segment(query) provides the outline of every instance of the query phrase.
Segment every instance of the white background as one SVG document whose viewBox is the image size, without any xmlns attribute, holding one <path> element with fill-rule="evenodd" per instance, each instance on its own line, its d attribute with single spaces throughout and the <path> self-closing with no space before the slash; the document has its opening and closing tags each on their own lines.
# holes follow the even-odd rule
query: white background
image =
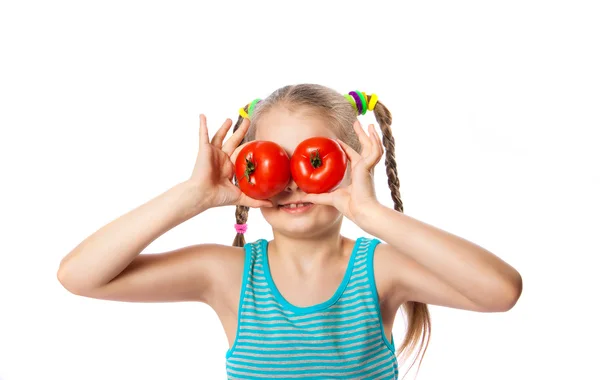
<svg viewBox="0 0 600 380">
<path fill-rule="evenodd" d="M 598 221 L 600 185 L 598 141 L 600 95 L 599 14 L 595 1 L 430 1 L 393 3 L 363 2 L 162 2 L 4 1 L 0 7 L 0 166 L 1 184 L 0 311 L 0 379 L 14 380 L 224 379 L 227 342 L 217 317 L 207 305 L 191 303 L 139 304 L 101 301 L 74 296 L 62 288 L 56 278 L 59 261 L 82 240 L 107 223 L 189 177 L 197 154 L 198 113 L 206 113 L 211 135 L 226 117 L 237 119 L 237 110 L 256 97 L 264 97 L 282 85 L 306 82 L 325 84 L 343 93 L 356 89 L 376 94 L 392 112 L 402 196 L 407 214 L 482 245 L 518 269 L 524 280 L 523 296 L 510 312 L 485 314 L 432 306 L 433 336 L 418 379 L 597 379 L 598 327 L 596 308 L 598 297 Z M 231 244 L 234 234 L 234 207 L 209 210 L 162 235 L 143 252 L 152 253 L 203 242 Z M 272 232 L 257 210 L 251 210 L 247 239 L 270 238 Z M 382 159 L 376 176 L 378 197 L 383 204 L 392 207 Z M 341 232 L 354 238 L 364 233 L 347 220 Z M 399 343 L 404 326 L 399 315 L 394 331 Z M 375 120 L 372 114 L 360 117 L 364 125 Z"/>
</svg>

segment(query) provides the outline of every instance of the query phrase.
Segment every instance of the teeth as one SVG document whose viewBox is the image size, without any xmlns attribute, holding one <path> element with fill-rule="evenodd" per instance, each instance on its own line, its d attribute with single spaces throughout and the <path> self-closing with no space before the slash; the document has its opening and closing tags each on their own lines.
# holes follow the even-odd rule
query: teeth
<svg viewBox="0 0 600 380">
<path fill-rule="evenodd" d="M 298 203 L 296 204 L 291 204 L 285 205 L 282 207 L 287 208 L 291 208 L 293 209 L 298 207 L 305 206 L 309 205 L 311 203 Z"/>
</svg>

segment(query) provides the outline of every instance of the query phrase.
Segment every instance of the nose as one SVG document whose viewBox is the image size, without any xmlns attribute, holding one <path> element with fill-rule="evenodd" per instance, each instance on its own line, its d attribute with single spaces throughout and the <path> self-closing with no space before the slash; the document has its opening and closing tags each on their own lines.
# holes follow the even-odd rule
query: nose
<svg viewBox="0 0 600 380">
<path fill-rule="evenodd" d="M 297 185 L 294 181 L 293 178 L 290 178 L 290 180 L 285 189 L 285 190 L 289 192 L 293 192 L 299 189 Z"/>
</svg>

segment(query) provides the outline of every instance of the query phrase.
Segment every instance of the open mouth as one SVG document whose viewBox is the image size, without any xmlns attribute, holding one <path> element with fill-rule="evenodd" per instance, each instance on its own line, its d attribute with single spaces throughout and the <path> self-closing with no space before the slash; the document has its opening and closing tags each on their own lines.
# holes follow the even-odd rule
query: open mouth
<svg viewBox="0 0 600 380">
<path fill-rule="evenodd" d="M 283 205 L 279 205 L 278 208 L 289 213 L 297 213 L 304 212 L 308 210 L 314 206 L 314 204 L 309 202 L 305 202 L 301 203 L 295 203 Z"/>
</svg>

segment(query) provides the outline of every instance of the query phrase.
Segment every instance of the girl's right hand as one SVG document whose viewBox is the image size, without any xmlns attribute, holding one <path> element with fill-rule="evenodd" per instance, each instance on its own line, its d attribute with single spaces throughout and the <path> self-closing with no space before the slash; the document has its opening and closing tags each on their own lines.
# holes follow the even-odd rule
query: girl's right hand
<svg viewBox="0 0 600 380">
<path fill-rule="evenodd" d="M 264 200 L 258 200 L 251 198 L 245 194 L 232 182 L 235 171 L 234 161 L 244 144 L 239 146 L 245 135 L 250 124 L 249 119 L 244 119 L 242 123 L 227 141 L 223 141 L 232 123 L 231 119 L 226 120 L 209 142 L 209 138 L 205 115 L 200 114 L 200 137 L 199 150 L 194 169 L 188 182 L 193 185 L 198 196 L 198 202 L 204 208 L 218 207 L 228 205 L 241 205 L 255 208 L 262 207 L 273 207 L 272 201 Z"/>
</svg>

